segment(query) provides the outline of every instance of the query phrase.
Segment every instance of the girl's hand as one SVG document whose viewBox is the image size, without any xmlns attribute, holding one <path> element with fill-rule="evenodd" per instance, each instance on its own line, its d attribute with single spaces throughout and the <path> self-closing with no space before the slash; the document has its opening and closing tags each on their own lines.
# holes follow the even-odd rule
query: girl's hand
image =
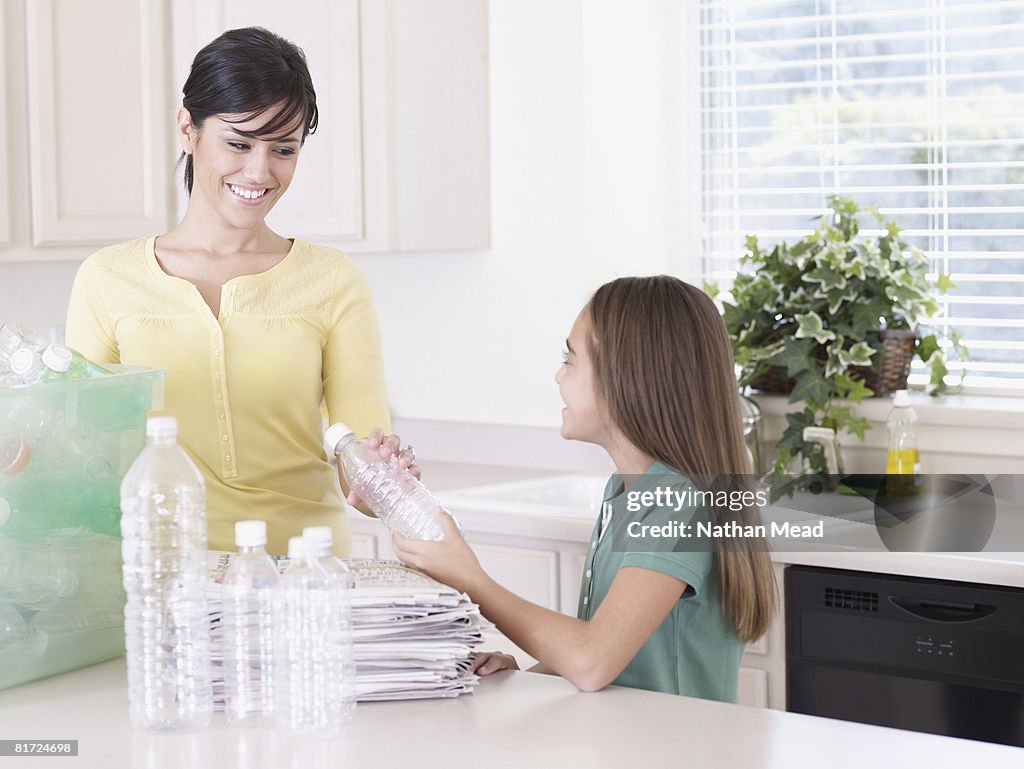
<svg viewBox="0 0 1024 769">
<path fill-rule="evenodd" d="M 427 574 L 436 580 L 463 592 L 469 592 L 471 587 L 484 573 L 474 552 L 465 540 L 452 516 L 439 507 L 435 514 L 445 536 L 445 541 L 425 541 L 413 539 L 396 532 L 392 532 L 392 545 L 397 556 L 405 563 Z"/>
<path fill-rule="evenodd" d="M 473 654 L 473 660 L 470 672 L 476 673 L 481 676 L 486 676 L 504 669 L 518 670 L 520 669 L 516 660 L 513 656 L 507 654 L 496 652 L 480 652 Z"/>
<path fill-rule="evenodd" d="M 383 429 L 375 428 L 368 436 L 366 440 L 369 447 L 378 449 L 381 457 L 386 459 L 393 455 L 397 456 L 399 465 L 407 470 L 417 479 L 421 479 L 421 470 L 415 463 L 415 453 L 411 445 L 401 450 L 401 442 L 398 434 L 385 435 Z M 348 495 L 347 502 L 354 507 L 360 506 L 364 500 L 353 490 Z"/>
</svg>

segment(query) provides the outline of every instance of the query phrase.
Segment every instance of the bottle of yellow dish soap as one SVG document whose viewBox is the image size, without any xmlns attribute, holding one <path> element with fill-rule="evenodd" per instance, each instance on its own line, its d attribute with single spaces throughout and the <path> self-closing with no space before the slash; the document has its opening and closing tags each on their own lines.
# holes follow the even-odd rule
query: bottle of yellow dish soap
<svg viewBox="0 0 1024 769">
<path fill-rule="evenodd" d="M 890 478 L 890 491 L 894 491 L 898 487 L 908 493 L 913 493 L 920 481 L 920 469 L 916 430 L 917 426 L 917 415 L 911 404 L 908 390 L 900 390 L 895 393 L 893 407 L 887 419 L 888 439 L 888 448 L 886 472 L 887 476 L 909 476 L 904 483 L 898 483 L 896 478 Z"/>
</svg>

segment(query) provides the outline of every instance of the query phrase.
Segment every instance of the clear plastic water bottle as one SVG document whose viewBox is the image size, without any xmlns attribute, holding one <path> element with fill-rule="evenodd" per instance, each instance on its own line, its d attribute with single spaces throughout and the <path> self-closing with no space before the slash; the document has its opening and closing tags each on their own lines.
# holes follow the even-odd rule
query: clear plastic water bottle
<svg viewBox="0 0 1024 769">
<path fill-rule="evenodd" d="M 303 537 L 292 537 L 289 541 L 288 555 L 291 562 L 278 583 L 275 617 L 278 643 L 276 649 L 277 687 L 277 725 L 290 733 L 332 733 L 343 723 L 338 707 L 341 698 L 330 696 L 341 676 L 340 646 L 334 642 L 331 607 L 341 589 L 319 564 L 318 544 Z"/>
<path fill-rule="evenodd" d="M 302 529 L 303 537 L 311 540 L 317 545 L 320 564 L 329 577 L 335 580 L 341 588 L 332 606 L 337 636 L 335 642 L 339 645 L 342 664 L 341 680 L 331 694 L 341 699 L 337 705 L 343 722 L 347 722 L 354 716 L 357 698 L 356 681 L 356 668 L 353 641 L 351 589 L 354 588 L 354 579 L 347 565 L 332 552 L 333 540 L 333 532 L 329 526 L 313 526 Z"/>
<path fill-rule="evenodd" d="M 46 346 L 45 340 L 31 331 L 17 324 L 11 323 L 5 323 L 0 326 L 0 386 L 13 386 L 19 378 L 11 370 L 10 361 L 14 352 L 22 347 L 28 346 L 40 353 Z"/>
<path fill-rule="evenodd" d="M 342 423 L 334 423 L 325 432 L 325 447 L 328 452 L 337 456 L 349 484 L 388 528 L 414 539 L 439 541 L 444 539 L 444 534 L 435 516 L 436 512 L 444 507 L 413 475 L 399 465 L 396 455 L 385 459 L 364 441 L 357 440 L 352 430 Z"/>
<path fill-rule="evenodd" d="M 279 575 L 273 559 L 266 553 L 267 527 L 264 521 L 248 520 L 235 523 L 235 542 L 239 552 L 231 561 L 223 580 L 222 624 L 224 681 L 227 719 L 230 724 L 241 726 L 269 726 L 273 724 L 275 703 L 274 678 L 274 601 Z"/>
<path fill-rule="evenodd" d="M 134 728 L 153 731 L 178 731 L 204 727 L 212 715 L 209 622 L 206 599 L 207 559 L 205 488 L 202 476 L 177 443 L 177 421 L 172 417 L 156 417 L 146 420 L 147 444 L 125 476 L 121 486 L 123 583 L 126 593 L 125 626 L 130 714 Z"/>
<path fill-rule="evenodd" d="M 15 351 L 23 347 L 28 347 L 40 353 L 47 345 L 46 340 L 20 325 L 12 323 L 5 323 L 0 326 L 0 386 L 12 385 L 17 378 L 11 371 L 10 366 L 11 357 Z"/>
<path fill-rule="evenodd" d="M 85 379 L 110 374 L 110 371 L 89 361 L 80 354 L 63 345 L 55 344 L 48 346 L 40 353 L 33 349 L 24 346 L 14 351 L 10 360 L 10 370 L 17 378 L 14 384 L 21 386 L 48 381 Z"/>
</svg>

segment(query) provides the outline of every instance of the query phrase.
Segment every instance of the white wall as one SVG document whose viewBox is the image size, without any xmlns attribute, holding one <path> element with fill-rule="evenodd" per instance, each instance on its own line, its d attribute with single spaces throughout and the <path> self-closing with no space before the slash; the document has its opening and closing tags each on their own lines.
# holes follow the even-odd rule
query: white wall
<svg viewBox="0 0 1024 769">
<path fill-rule="evenodd" d="M 406 419 L 556 427 L 561 405 L 553 379 L 571 322 L 591 291 L 614 275 L 670 270 L 682 226 L 670 209 L 672 177 L 666 158 L 674 141 L 669 98 L 673 0 L 644 0 L 628 3 L 609 0 L 491 0 L 489 53 L 491 109 L 492 247 L 487 251 L 361 255 L 353 257 L 370 279 L 381 321 L 391 399 L 395 415 Z M 0 317 L 19 320 L 42 331 L 62 323 L 76 263 L 0 263 Z"/>
</svg>

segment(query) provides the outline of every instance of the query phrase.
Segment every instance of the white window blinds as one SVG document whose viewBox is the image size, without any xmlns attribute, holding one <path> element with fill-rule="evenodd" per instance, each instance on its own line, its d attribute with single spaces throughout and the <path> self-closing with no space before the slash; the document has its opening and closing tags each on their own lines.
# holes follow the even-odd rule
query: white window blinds
<svg viewBox="0 0 1024 769">
<path fill-rule="evenodd" d="M 747 233 L 757 234 L 764 245 L 807 235 L 830 194 L 850 194 L 860 205 L 875 205 L 902 227 L 904 240 L 929 254 L 936 273 L 948 272 L 958 287 L 946 295 L 933 326 L 960 328 L 970 351 L 968 386 L 1024 389 L 1024 2 L 961 0 L 700 0 L 703 272 L 707 278 L 727 284 Z"/>
</svg>

